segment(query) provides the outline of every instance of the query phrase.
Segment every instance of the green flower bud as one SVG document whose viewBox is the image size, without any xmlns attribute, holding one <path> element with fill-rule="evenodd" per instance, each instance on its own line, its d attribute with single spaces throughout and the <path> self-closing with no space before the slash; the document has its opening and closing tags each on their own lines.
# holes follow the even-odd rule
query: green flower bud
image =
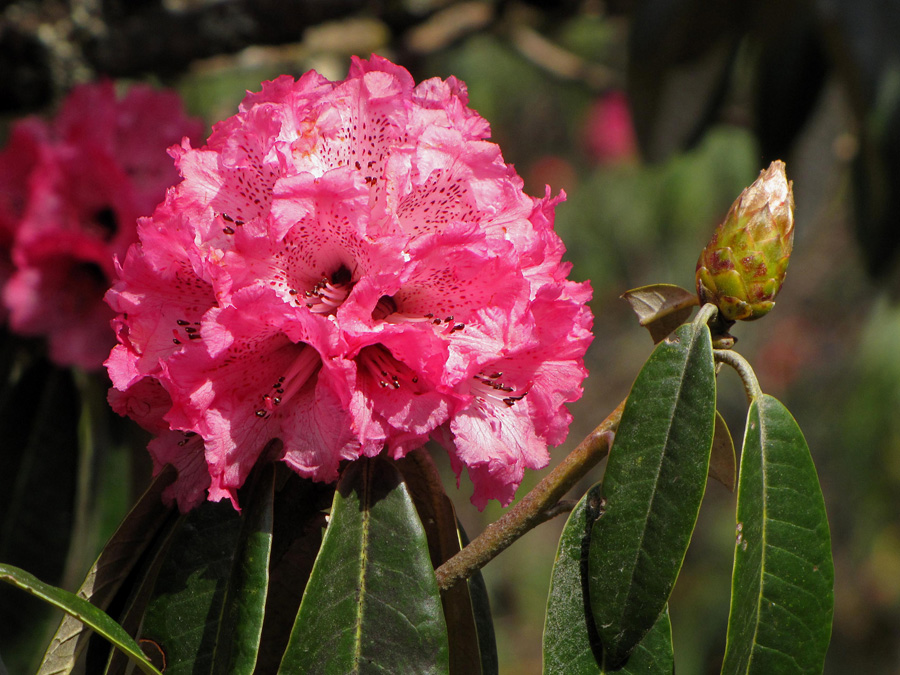
<svg viewBox="0 0 900 675">
<path fill-rule="evenodd" d="M 784 162 L 775 161 L 737 199 L 701 254 L 696 267 L 697 290 L 701 304 L 712 303 L 718 307 L 721 319 L 729 321 L 758 319 L 770 311 L 784 280 L 792 248 L 794 227 L 792 184 L 786 178 Z"/>
</svg>

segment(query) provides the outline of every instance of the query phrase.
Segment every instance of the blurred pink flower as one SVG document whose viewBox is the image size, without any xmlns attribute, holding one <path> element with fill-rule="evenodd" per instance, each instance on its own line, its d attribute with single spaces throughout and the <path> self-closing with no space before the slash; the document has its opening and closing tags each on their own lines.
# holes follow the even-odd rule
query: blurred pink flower
<svg viewBox="0 0 900 675">
<path fill-rule="evenodd" d="M 187 142 L 170 150 L 184 179 L 150 217 L 139 221 L 140 243 L 130 249 L 107 300 L 116 312 L 119 342 L 106 361 L 114 387 L 110 402 L 160 436 L 150 448 L 157 470 L 168 461 L 180 470 L 172 495 L 186 511 L 204 498 L 237 500 L 237 491 L 256 462 L 280 440 L 278 457 L 299 474 L 320 481 L 335 481 L 341 461 L 387 452 L 397 458 L 435 437 L 449 449 L 457 474 L 466 466 L 475 485 L 474 503 L 482 508 L 491 497 L 509 504 L 526 468 L 542 468 L 549 460 L 547 445 L 563 441 L 570 419 L 564 404 L 580 397 L 584 353 L 590 341 L 589 285 L 566 280 L 570 265 L 560 261 L 565 248 L 552 228 L 554 208 L 563 197 L 534 199 L 522 193 L 522 182 L 488 138 L 489 124 L 467 107 L 466 86 L 454 78 L 414 83 L 407 71 L 378 56 L 369 61 L 354 59 L 347 79 L 332 83 L 312 70 L 297 80 L 284 75 L 246 97 L 237 114 L 215 126 L 206 146 L 197 149 Z"/>
<path fill-rule="evenodd" d="M 18 122 L 13 128 L 8 145 L 0 156 L 0 272 L 4 305 L 12 331 L 47 338 L 51 357 L 59 365 L 99 369 L 116 339 L 109 323 L 115 314 L 102 302 L 114 275 L 114 256 L 122 256 L 136 239 L 136 217 L 150 213 L 178 177 L 165 148 L 186 136 L 201 137 L 202 123 L 185 117 L 177 94 L 135 85 L 119 100 L 110 81 L 76 87 L 65 100 L 58 115 L 50 124 L 32 117 Z"/>
<path fill-rule="evenodd" d="M 623 91 L 613 90 L 596 100 L 589 110 L 584 129 L 586 147 L 589 157 L 597 163 L 614 163 L 633 158 L 637 153 L 636 139 L 627 98 Z"/>
</svg>

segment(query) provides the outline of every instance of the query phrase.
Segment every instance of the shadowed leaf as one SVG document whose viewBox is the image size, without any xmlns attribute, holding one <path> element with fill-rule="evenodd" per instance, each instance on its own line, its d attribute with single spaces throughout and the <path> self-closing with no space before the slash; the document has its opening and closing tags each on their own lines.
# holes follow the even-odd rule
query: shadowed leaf
<svg viewBox="0 0 900 675">
<path fill-rule="evenodd" d="M 730 431 L 724 419 L 718 411 L 716 411 L 716 418 L 709 470 L 709 477 L 716 480 L 733 492 L 735 488 L 736 470 L 735 447 Z"/>
<path fill-rule="evenodd" d="M 169 466 L 160 473 L 122 523 L 106 545 L 77 592 L 78 596 L 105 610 L 131 571 L 172 511 L 160 501 L 162 492 L 175 478 L 175 470 Z M 81 651 L 86 647 L 90 634 L 82 622 L 67 614 L 63 619 L 46 652 L 37 675 L 61 674 L 71 672 Z"/>
</svg>

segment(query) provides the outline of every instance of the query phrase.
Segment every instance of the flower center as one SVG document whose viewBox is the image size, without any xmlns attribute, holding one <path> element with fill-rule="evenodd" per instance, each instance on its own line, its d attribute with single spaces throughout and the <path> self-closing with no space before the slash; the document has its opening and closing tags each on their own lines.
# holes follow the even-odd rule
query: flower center
<svg viewBox="0 0 900 675">
<path fill-rule="evenodd" d="M 471 393 L 477 398 L 485 402 L 490 401 L 496 403 L 502 403 L 510 407 L 516 402 L 525 397 L 527 390 L 517 393 L 515 388 L 505 384 L 501 379 L 504 373 L 497 371 L 488 374 L 480 373 L 474 376 L 474 382 L 471 386 Z"/>
<path fill-rule="evenodd" d="M 298 356 L 291 364 L 286 372 L 277 378 L 270 391 L 262 395 L 262 406 L 255 411 L 255 415 L 260 418 L 266 418 L 280 406 L 286 402 L 304 386 L 313 376 L 321 364 L 321 358 L 316 350 L 306 345 L 300 345 L 302 348 Z"/>
<path fill-rule="evenodd" d="M 448 316 L 442 319 L 431 313 L 420 315 L 410 314 L 399 311 L 395 300 L 390 296 L 385 295 L 380 298 L 372 313 L 373 321 L 384 321 L 392 324 L 407 323 L 429 323 L 438 327 L 443 326 L 443 331 L 451 333 L 465 329 L 465 324 L 455 321 L 453 316 Z"/>
<path fill-rule="evenodd" d="M 114 238 L 118 231 L 119 227 L 117 215 L 110 206 L 106 206 L 97 210 L 92 219 L 94 224 L 100 229 L 102 240 L 108 241 Z"/>
<path fill-rule="evenodd" d="M 407 388 L 418 383 L 419 379 L 412 370 L 398 360 L 385 348 L 379 345 L 363 348 L 359 354 L 358 363 L 366 369 L 381 388 L 391 388 L 396 389 Z"/>
<path fill-rule="evenodd" d="M 323 276 L 312 289 L 304 293 L 305 305 L 314 313 L 324 315 L 333 315 L 350 294 L 354 284 L 350 270 L 342 265 L 331 277 Z"/>
</svg>

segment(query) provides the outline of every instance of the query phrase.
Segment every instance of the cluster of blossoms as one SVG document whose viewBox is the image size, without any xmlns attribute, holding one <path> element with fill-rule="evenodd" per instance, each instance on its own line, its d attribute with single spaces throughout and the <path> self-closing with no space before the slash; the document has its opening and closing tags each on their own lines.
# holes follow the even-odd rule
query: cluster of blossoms
<svg viewBox="0 0 900 675">
<path fill-rule="evenodd" d="M 434 438 L 446 447 L 457 475 L 465 465 L 475 487 L 472 501 L 480 508 L 493 497 L 508 505 L 527 468 L 542 468 L 549 461 L 547 446 L 564 441 L 570 420 L 564 404 L 580 397 L 584 354 L 591 339 L 590 286 L 566 280 L 569 265 L 560 261 L 565 248 L 551 226 L 557 198 L 525 196 L 521 181 L 488 138 L 489 124 L 468 107 L 464 84 L 454 78 L 428 80 L 416 85 L 407 71 L 377 56 L 368 61 L 354 59 L 347 79 L 333 83 L 312 70 L 297 80 L 284 75 L 246 97 L 236 115 L 216 125 L 205 147 L 197 149 L 186 141 L 171 150 L 183 178 L 151 216 L 139 221 L 140 243 L 130 249 L 107 300 L 117 312 L 118 343 L 106 363 L 114 386 L 109 397 L 113 406 L 158 435 L 149 448 L 157 467 L 170 462 L 179 472 L 169 494 L 185 510 L 207 498 L 232 500 L 257 460 L 279 458 L 301 475 L 321 482 L 337 479 L 340 461 L 387 452 L 396 458 Z"/>
<path fill-rule="evenodd" d="M 136 85 L 120 100 L 111 81 L 77 86 L 66 99 L 52 123 L 31 116 L 14 124 L 6 146 L 0 154 L 0 285 L 2 289 L 0 320 L 6 320 L 16 333 L 47 338 L 51 358 L 60 365 L 99 369 L 116 340 L 109 323 L 115 315 L 102 300 L 115 275 L 114 256 L 122 256 L 137 239 L 136 218 L 151 213 L 178 176 L 165 149 L 185 136 L 202 138 L 203 123 L 185 117 L 177 94 Z"/>
</svg>

